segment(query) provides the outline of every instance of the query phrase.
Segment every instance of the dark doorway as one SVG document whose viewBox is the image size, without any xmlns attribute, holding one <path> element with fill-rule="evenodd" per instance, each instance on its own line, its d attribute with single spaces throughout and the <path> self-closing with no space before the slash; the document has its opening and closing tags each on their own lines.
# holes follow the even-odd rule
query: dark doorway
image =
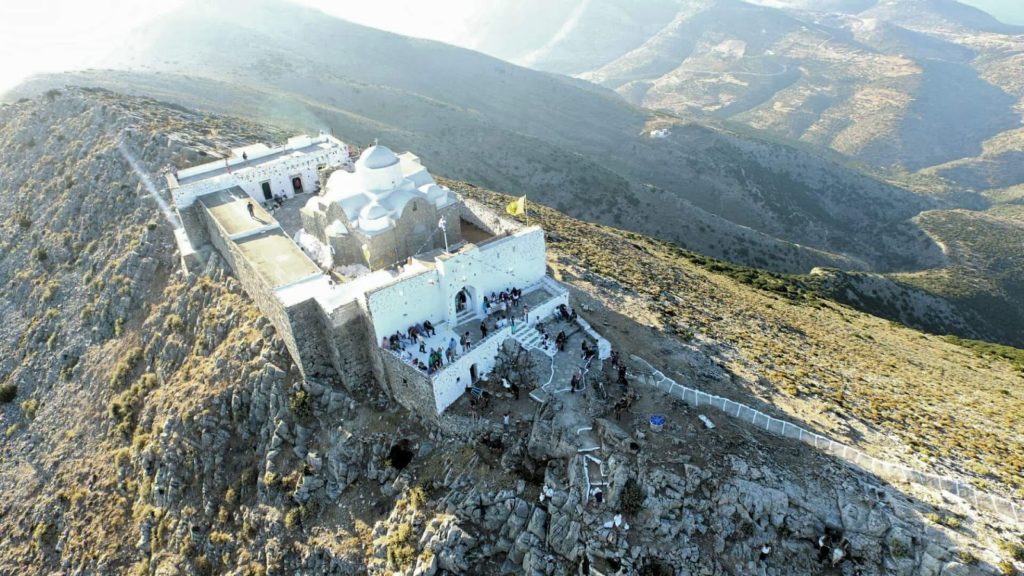
<svg viewBox="0 0 1024 576">
<path fill-rule="evenodd" d="M 261 183 L 262 192 L 265 200 L 269 200 L 273 199 L 273 195 L 271 189 L 269 181 L 266 181 Z"/>
<path fill-rule="evenodd" d="M 477 365 L 473 364 L 470 368 L 470 379 L 473 384 L 477 383 L 479 379 Z"/>
<path fill-rule="evenodd" d="M 295 194 L 299 194 L 303 193 L 303 186 L 302 181 L 300 176 L 292 176 L 292 182 L 293 190 Z"/>
</svg>

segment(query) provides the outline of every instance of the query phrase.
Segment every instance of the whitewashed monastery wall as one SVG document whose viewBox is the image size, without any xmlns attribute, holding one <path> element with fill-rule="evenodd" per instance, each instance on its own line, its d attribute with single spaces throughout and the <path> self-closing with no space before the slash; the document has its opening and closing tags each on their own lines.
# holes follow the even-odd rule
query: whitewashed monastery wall
<svg viewBox="0 0 1024 576">
<path fill-rule="evenodd" d="M 538 282 L 544 277 L 546 270 L 544 232 L 539 227 L 530 227 L 509 236 L 493 240 L 480 246 L 478 250 L 454 255 L 442 260 L 438 266 L 448 317 L 453 319 L 456 315 L 455 295 L 464 287 L 469 287 L 475 292 L 476 306 L 482 306 L 482 296 L 514 287 L 524 288 Z"/>
<path fill-rule="evenodd" d="M 397 331 L 404 333 L 411 325 L 428 320 L 435 324 L 441 324 L 447 320 L 445 301 L 436 270 L 429 270 L 422 273 L 376 290 L 366 295 L 366 299 L 375 331 L 375 344 L 379 345 L 381 338 Z"/>
</svg>

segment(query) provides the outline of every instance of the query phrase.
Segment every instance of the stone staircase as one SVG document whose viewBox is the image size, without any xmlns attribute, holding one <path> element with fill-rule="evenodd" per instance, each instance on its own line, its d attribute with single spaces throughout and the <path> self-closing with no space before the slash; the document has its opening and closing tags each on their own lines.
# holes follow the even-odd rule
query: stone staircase
<svg viewBox="0 0 1024 576">
<path fill-rule="evenodd" d="M 478 319 L 480 315 L 475 307 L 467 305 L 465 309 L 457 313 L 456 318 L 455 326 L 461 326 L 468 322 Z"/>
<path fill-rule="evenodd" d="M 557 348 L 550 338 L 545 346 L 541 333 L 534 326 L 529 326 L 518 330 L 514 336 L 517 342 L 525 349 L 529 351 L 535 349 L 552 358 L 557 354 Z"/>
</svg>

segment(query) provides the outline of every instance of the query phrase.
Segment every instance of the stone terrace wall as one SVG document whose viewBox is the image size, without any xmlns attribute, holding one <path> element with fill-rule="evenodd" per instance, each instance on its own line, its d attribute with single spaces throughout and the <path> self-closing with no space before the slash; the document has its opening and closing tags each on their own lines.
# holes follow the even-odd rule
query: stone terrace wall
<svg viewBox="0 0 1024 576">
<path fill-rule="evenodd" d="M 433 388 L 430 378 L 422 372 L 414 368 L 386 350 L 376 347 L 383 366 L 383 371 L 387 384 L 396 400 L 413 413 L 430 422 L 436 422 L 438 410 L 435 405 Z"/>
<path fill-rule="evenodd" d="M 211 242 L 210 236 L 202 207 L 194 204 L 194 205 L 184 208 L 178 210 L 178 215 L 192 245 L 196 250 Z"/>
<path fill-rule="evenodd" d="M 503 217 L 477 201 L 460 196 L 460 217 L 465 220 L 495 236 L 499 236 L 516 232 L 524 226 L 511 219 Z"/>
<path fill-rule="evenodd" d="M 274 324 L 278 335 L 285 344 L 299 369 L 303 374 L 307 374 L 307 363 L 318 368 L 323 364 L 323 360 L 311 361 L 309 345 L 305 349 L 300 348 L 293 330 L 293 319 L 270 287 L 248 261 L 235 244 L 211 217 L 203 211 L 201 216 L 205 221 L 211 243 L 228 263 L 244 289 L 257 305 L 265 316 Z M 295 307 L 295 324 L 301 326 L 303 322 L 312 322 L 322 324 L 322 320 L 313 321 L 311 311 L 301 303 Z M 319 306 L 313 300 L 309 302 L 319 310 Z M 317 371 L 312 374 L 321 374 Z"/>
<path fill-rule="evenodd" d="M 329 335 L 332 331 L 320 305 L 312 298 L 286 308 L 285 312 L 289 325 L 288 338 L 291 342 L 289 348 L 303 372 L 305 376 L 324 377 L 329 378 L 340 374 L 333 359 L 338 356 L 337 351 L 333 349 L 333 340 Z M 270 296 L 276 300 L 275 296 Z"/>
<path fill-rule="evenodd" d="M 329 344 L 329 351 L 331 362 L 345 385 L 352 391 L 361 387 L 371 385 L 376 381 L 372 356 L 376 352 L 368 320 L 362 309 L 357 302 L 354 301 L 335 310 L 330 314 L 328 332 L 326 339 Z"/>
</svg>

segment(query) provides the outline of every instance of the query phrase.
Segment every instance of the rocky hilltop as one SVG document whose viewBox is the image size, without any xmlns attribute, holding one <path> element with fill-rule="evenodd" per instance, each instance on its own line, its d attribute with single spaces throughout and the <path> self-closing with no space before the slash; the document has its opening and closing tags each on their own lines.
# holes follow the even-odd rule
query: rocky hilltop
<svg viewBox="0 0 1024 576">
<path fill-rule="evenodd" d="M 504 396 L 477 413 L 456 409 L 431 429 L 415 423 L 371 383 L 356 390 L 301 378 L 270 325 L 215 258 L 201 274 L 182 276 L 173 247 L 173 224 L 160 212 L 160 193 L 146 182 L 168 163 L 187 165 L 241 143 L 282 139 L 283 133 L 250 123 L 97 90 L 66 89 L 0 108 L 0 312 L 6 337 L 0 340 L 0 415 L 5 435 L 0 453 L 0 573 L 81 574 L 577 574 L 587 568 L 600 574 L 988 574 L 1021 566 L 1021 527 L 950 496 L 887 482 L 800 444 L 773 437 L 721 414 L 692 409 L 637 381 L 642 366 L 630 362 L 630 387 L 640 398 L 618 418 L 595 391 L 540 406 L 527 399 L 504 427 L 500 415 L 515 405 Z M 588 224 L 543 209 L 536 216 L 549 232 L 553 271 L 570 286 L 582 313 L 609 335 L 618 350 L 646 357 L 694 385 L 737 399 L 878 454 L 965 477 L 1003 494 L 1020 488 L 1021 427 L 1020 373 L 1009 362 L 984 360 L 953 344 L 762 282 L 741 282 L 710 261 L 643 236 Z M 604 502 L 586 504 L 581 472 L 593 468 L 576 449 L 579 432 L 560 424 L 566 414 L 589 420 L 604 463 L 591 473 L 606 480 Z M 845 539 L 846 556 L 834 569 L 818 562 L 817 540 L 826 530 Z M 506 200 L 499 195 L 452 182 L 461 192 L 498 207 Z M 646 421 L 651 412 L 666 415 L 665 429 L 653 431 Z M 958 396 L 956 386 L 970 387 L 973 399 Z M 999 424 L 982 432 L 979 420 Z"/>
</svg>

